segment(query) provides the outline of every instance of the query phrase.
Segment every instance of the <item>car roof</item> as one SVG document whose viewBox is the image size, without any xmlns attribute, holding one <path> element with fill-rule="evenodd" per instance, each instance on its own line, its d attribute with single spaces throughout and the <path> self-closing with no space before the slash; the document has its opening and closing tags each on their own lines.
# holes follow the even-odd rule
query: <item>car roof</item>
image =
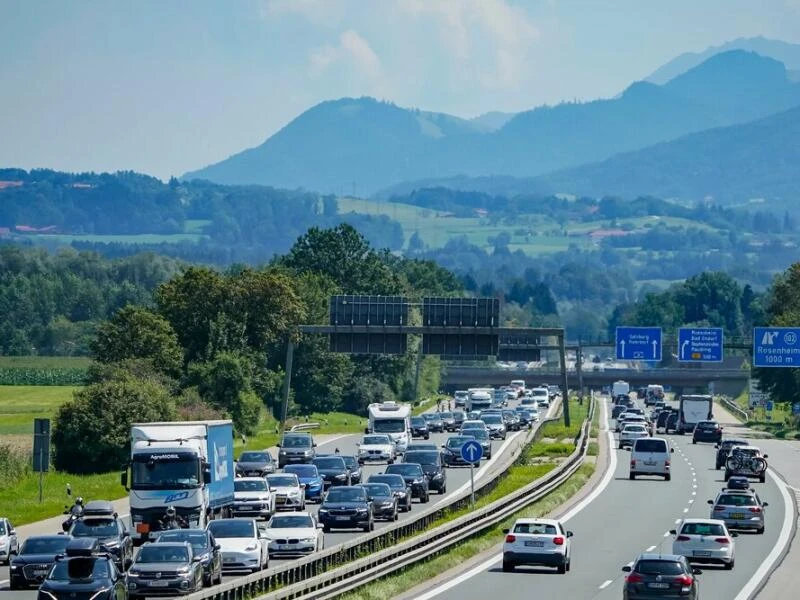
<svg viewBox="0 0 800 600">
<path fill-rule="evenodd" d="M 252 476 L 248 477 L 238 477 L 234 480 L 236 481 L 265 481 L 264 477 Z"/>
<path fill-rule="evenodd" d="M 682 520 L 682 524 L 687 524 L 691 523 L 692 524 L 696 523 L 703 524 L 720 524 L 724 525 L 725 523 L 724 521 L 719 519 L 701 518 L 686 518 Z"/>
<path fill-rule="evenodd" d="M 308 511 L 290 511 L 288 512 L 283 512 L 277 513 L 273 516 L 281 515 L 279 516 L 306 516 L 304 517 L 312 516 L 310 512 Z"/>
<path fill-rule="evenodd" d="M 539 518 L 520 518 L 515 521 L 515 524 L 537 524 L 554 525 L 558 525 L 561 523 L 555 519 Z"/>
<path fill-rule="evenodd" d="M 756 446 L 748 445 L 744 445 L 746 446 L 741 446 L 737 449 L 742 450 L 752 450 L 759 451 L 760 453 L 760 448 Z"/>
<path fill-rule="evenodd" d="M 636 561 L 645 560 L 666 560 L 679 562 L 682 561 L 684 557 L 680 555 L 671 554 L 649 553 L 642 553 L 637 557 Z"/>
</svg>

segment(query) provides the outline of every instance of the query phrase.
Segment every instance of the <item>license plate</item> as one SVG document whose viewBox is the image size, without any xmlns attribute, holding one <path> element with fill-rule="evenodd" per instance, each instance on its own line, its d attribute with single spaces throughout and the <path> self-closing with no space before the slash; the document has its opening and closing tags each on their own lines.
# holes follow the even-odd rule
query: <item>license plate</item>
<svg viewBox="0 0 800 600">
<path fill-rule="evenodd" d="M 730 516 L 731 519 L 744 519 L 745 517 L 744 513 L 731 513 Z"/>
<path fill-rule="evenodd" d="M 287 499 L 279 497 L 277 498 L 276 499 L 276 504 L 285 504 Z"/>
<path fill-rule="evenodd" d="M 649 588 L 656 589 L 666 589 L 670 588 L 668 583 L 656 582 L 652 582 L 647 584 L 648 589 Z"/>
<path fill-rule="evenodd" d="M 649 460 L 651 461 L 644 461 L 644 464 L 648 466 L 654 466 L 656 465 L 656 461 L 655 461 Z"/>
<path fill-rule="evenodd" d="M 224 563 L 231 563 L 235 562 L 235 558 L 229 557 L 224 557 L 223 560 Z"/>
<path fill-rule="evenodd" d="M 349 520 L 349 517 L 345 516 L 336 516 L 335 519 L 339 521 L 344 521 Z"/>
<path fill-rule="evenodd" d="M 525 544 L 526 547 L 543 547 L 544 543 L 541 541 L 526 541 Z"/>
<path fill-rule="evenodd" d="M 169 582 L 165 581 L 152 581 L 148 583 L 150 584 L 149 585 L 153 587 L 167 587 Z"/>
<path fill-rule="evenodd" d="M 48 569 L 39 569 L 33 571 L 33 575 L 38 577 L 39 576 L 46 576 L 48 572 Z"/>
<path fill-rule="evenodd" d="M 241 510 L 245 511 L 254 510 L 254 507 L 250 506 L 241 506 L 240 509 Z"/>
<path fill-rule="evenodd" d="M 701 557 L 707 557 L 711 555 L 711 551 L 694 551 L 692 556 Z"/>
</svg>

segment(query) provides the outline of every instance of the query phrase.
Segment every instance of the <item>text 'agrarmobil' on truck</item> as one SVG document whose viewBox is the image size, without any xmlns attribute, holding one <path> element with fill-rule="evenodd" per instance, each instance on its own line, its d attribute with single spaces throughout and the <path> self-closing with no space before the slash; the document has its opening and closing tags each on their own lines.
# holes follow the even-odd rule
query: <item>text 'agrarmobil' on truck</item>
<svg viewBox="0 0 800 600">
<path fill-rule="evenodd" d="M 365 432 L 385 434 L 389 435 L 394 443 L 397 452 L 404 453 L 408 446 L 411 435 L 410 417 L 411 413 L 411 406 L 407 404 L 389 401 L 381 403 L 372 403 L 368 407 L 369 422 Z"/>
<path fill-rule="evenodd" d="M 140 423 L 131 425 L 131 460 L 129 465 L 130 477 L 127 469 L 121 476 L 122 485 L 129 491 L 130 510 L 134 542 L 141 543 L 154 538 L 160 529 L 160 522 L 169 506 L 175 507 L 177 514 L 192 527 L 205 527 L 210 519 L 228 516 L 234 500 L 233 427 L 230 420 Z"/>
</svg>

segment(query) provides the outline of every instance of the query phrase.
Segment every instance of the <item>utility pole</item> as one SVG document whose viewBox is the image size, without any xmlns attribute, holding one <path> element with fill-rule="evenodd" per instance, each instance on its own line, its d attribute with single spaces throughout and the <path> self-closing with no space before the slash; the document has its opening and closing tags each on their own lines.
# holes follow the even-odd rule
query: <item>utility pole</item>
<svg viewBox="0 0 800 600">
<path fill-rule="evenodd" d="M 562 376 L 562 402 L 564 421 L 564 425 L 569 428 L 570 425 L 569 402 L 568 381 L 566 359 L 565 336 L 565 330 L 561 330 L 558 336 L 558 342 Z"/>
<path fill-rule="evenodd" d="M 287 342 L 286 360 L 285 367 L 285 374 L 282 393 L 282 403 L 280 425 L 280 430 L 282 434 L 285 430 L 285 428 L 287 417 L 293 361 L 294 343 L 290 337 Z"/>
<path fill-rule="evenodd" d="M 576 352 L 576 367 L 578 382 L 578 390 L 579 400 L 582 405 L 584 392 L 582 370 L 582 347 L 579 340 Z"/>
</svg>

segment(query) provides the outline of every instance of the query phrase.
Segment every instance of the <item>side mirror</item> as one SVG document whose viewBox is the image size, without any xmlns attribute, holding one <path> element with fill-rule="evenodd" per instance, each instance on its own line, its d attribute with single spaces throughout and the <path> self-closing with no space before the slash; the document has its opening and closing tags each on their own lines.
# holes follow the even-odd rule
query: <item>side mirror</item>
<svg viewBox="0 0 800 600">
<path fill-rule="evenodd" d="M 676 535 L 677 533 L 675 529 L 671 529 L 670 531 L 669 529 L 669 533 L 672 535 Z"/>
<path fill-rule="evenodd" d="M 733 538 L 739 537 L 739 534 L 736 532 L 731 532 L 730 535 Z"/>
<path fill-rule="evenodd" d="M 624 572 L 630 572 L 632 571 L 632 567 L 629 565 L 624 565 L 621 570 Z"/>
<path fill-rule="evenodd" d="M 194 563 L 200 562 L 201 561 L 201 557 L 197 556 L 193 556 L 192 561 Z"/>
<path fill-rule="evenodd" d="M 276 447 L 280 448 L 281 447 L 281 443 L 280 442 L 276 444 Z"/>
<path fill-rule="evenodd" d="M 316 528 L 319 529 L 324 529 L 324 525 L 320 523 L 317 523 Z"/>
<path fill-rule="evenodd" d="M 766 507 L 770 505 L 769 504 L 768 502 L 763 502 L 762 505 L 762 507 Z"/>
<path fill-rule="evenodd" d="M 713 503 L 713 500 L 709 500 L 708 499 L 707 504 L 712 505 L 713 505 L 714 501 Z"/>
<path fill-rule="evenodd" d="M 632 447 L 627 447 L 626 445 L 625 450 L 629 452 L 632 450 Z"/>
<path fill-rule="evenodd" d="M 374 501 L 374 497 L 370 496 L 368 496 L 367 499 L 368 502 L 372 502 Z"/>
<path fill-rule="evenodd" d="M 214 547 L 215 550 L 221 550 L 221 545 L 219 544 L 215 544 Z"/>
<path fill-rule="evenodd" d="M 211 474 L 210 469 L 204 469 L 203 472 L 203 483 L 206 484 L 210 484 L 211 482 Z"/>
<path fill-rule="evenodd" d="M 316 448 L 317 447 L 317 443 L 316 442 L 312 442 L 312 447 Z"/>
<path fill-rule="evenodd" d="M 670 452 L 673 453 L 674 453 L 675 449 L 674 448 L 670 448 Z"/>
<path fill-rule="evenodd" d="M 365 428 L 364 431 L 365 434 L 369 434 L 370 433 L 369 428 Z"/>
<path fill-rule="evenodd" d="M 570 538 L 574 535 L 572 531 L 567 531 L 566 533 L 566 537 Z"/>
<path fill-rule="evenodd" d="M 510 529 L 506 528 L 504 529 L 502 529 L 502 531 L 504 534 L 508 534 L 510 531 Z"/>
<path fill-rule="evenodd" d="M 9 535 L 16 535 L 16 532 L 14 528 L 11 528 L 9 531 Z"/>
<path fill-rule="evenodd" d="M 128 531 L 124 531 L 122 535 L 123 538 L 127 538 L 130 537 L 130 532 Z"/>
<path fill-rule="evenodd" d="M 697 568 L 693 568 L 692 571 L 693 574 L 698 575 L 703 573 L 703 571 L 702 570 Z"/>
<path fill-rule="evenodd" d="M 768 457 L 767 453 L 766 455 L 765 453 L 763 456 L 764 459 L 767 459 Z"/>
<path fill-rule="evenodd" d="M 123 488 L 124 487 L 128 492 L 128 487 L 127 482 L 128 484 L 127 470 L 126 472 L 122 472 L 120 475 L 120 482 Z"/>
</svg>

